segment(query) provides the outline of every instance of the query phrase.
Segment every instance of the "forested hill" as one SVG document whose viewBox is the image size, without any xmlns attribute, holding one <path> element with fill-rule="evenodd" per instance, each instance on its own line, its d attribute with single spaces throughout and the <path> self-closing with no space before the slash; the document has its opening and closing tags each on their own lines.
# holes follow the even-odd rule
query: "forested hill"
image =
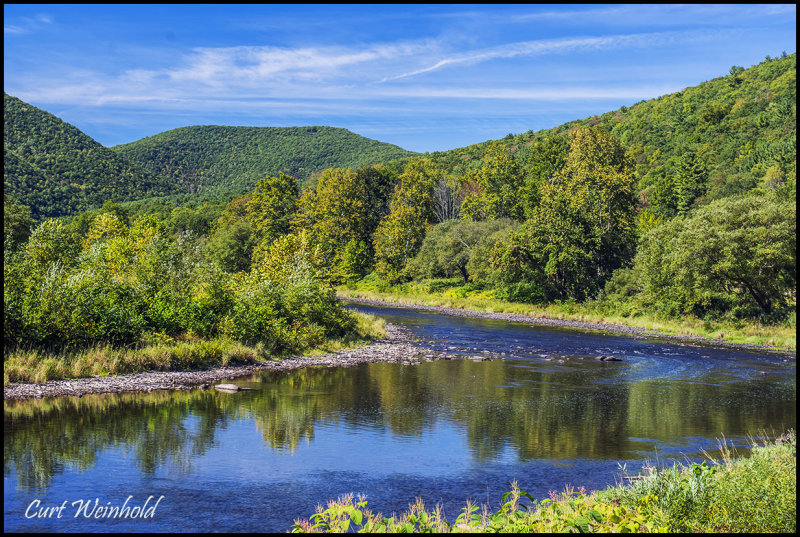
<svg viewBox="0 0 800 537">
<path fill-rule="evenodd" d="M 259 179 L 282 172 L 290 174 L 302 181 L 330 167 L 354 169 L 364 164 L 376 163 L 415 155 L 397 146 L 368 139 L 345 129 L 320 126 L 278 128 L 278 127 L 193 126 L 175 129 L 130 143 L 112 147 L 119 155 L 152 171 L 170 177 L 191 192 L 242 194 L 253 189 Z"/>
<path fill-rule="evenodd" d="M 4 194 L 31 208 L 34 217 L 53 217 L 77 213 L 102 204 L 106 200 L 122 201 L 169 194 L 176 191 L 167 180 L 123 159 L 114 152 L 98 143 L 75 127 L 51 114 L 4 93 Z"/>
<path fill-rule="evenodd" d="M 675 213 L 675 179 L 691 171 L 704 176 L 709 188 L 699 201 L 715 199 L 747 191 L 755 187 L 778 184 L 796 175 L 796 52 L 779 58 L 770 58 L 747 69 L 734 65 L 728 74 L 676 93 L 645 101 L 597 116 L 569 122 L 552 129 L 507 136 L 497 141 L 513 154 L 518 163 L 524 166 L 537 158 L 530 158 L 545 147 L 542 143 L 553 134 L 564 134 L 578 126 L 600 126 L 621 141 L 635 161 L 639 195 L 642 204 L 668 217 Z M 449 151 L 429 154 L 433 159 L 457 176 L 480 167 L 491 141 Z"/>
</svg>

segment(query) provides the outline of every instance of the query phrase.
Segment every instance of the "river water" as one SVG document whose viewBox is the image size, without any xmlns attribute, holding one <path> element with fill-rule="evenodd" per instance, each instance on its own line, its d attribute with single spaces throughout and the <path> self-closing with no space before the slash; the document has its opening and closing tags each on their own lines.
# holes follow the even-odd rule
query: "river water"
<svg viewBox="0 0 800 537">
<path fill-rule="evenodd" d="M 751 438 L 773 437 L 796 425 L 796 364 L 794 356 L 685 345 L 670 341 L 435 314 L 406 309 L 355 306 L 407 327 L 423 347 L 442 352 L 492 357 L 491 361 L 443 360 L 412 365 L 376 363 L 347 368 L 314 368 L 235 379 L 235 383 L 254 390 L 230 394 L 202 390 L 131 394 L 109 394 L 4 402 L 4 531 L 287 531 L 296 518 L 312 515 L 316 505 L 348 493 L 365 494 L 372 510 L 398 514 L 419 496 L 429 505 L 440 503 L 449 519 L 458 515 L 467 498 L 496 507 L 512 481 L 539 499 L 568 484 L 592 490 L 616 483 L 624 472 L 634 474 L 644 463 L 663 465 L 702 458 L 704 450 L 714 455 L 722 438 L 745 455 Z M 128 518 L 103 516 L 113 506 L 128 507 Z M 598 355 L 613 355 L 622 361 L 598 361 Z"/>
</svg>

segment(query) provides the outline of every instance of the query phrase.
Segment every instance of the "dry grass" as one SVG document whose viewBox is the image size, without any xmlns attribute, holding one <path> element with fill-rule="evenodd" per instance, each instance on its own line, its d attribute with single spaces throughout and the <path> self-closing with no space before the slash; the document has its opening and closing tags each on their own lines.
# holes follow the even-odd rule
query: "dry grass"
<svg viewBox="0 0 800 537">
<path fill-rule="evenodd" d="M 268 354 L 263 343 L 252 346 L 228 339 L 204 340 L 189 336 L 177 339 L 158 334 L 152 334 L 133 348 L 121 348 L 108 345 L 100 345 L 86 349 L 49 352 L 39 349 L 26 349 L 4 350 L 4 386 L 12 382 L 42 383 L 50 380 L 127 374 L 144 371 L 168 371 L 211 368 L 254 363 L 281 357 Z M 356 313 L 357 329 L 346 338 L 326 340 L 314 348 L 305 350 L 308 355 L 322 354 L 361 345 L 385 335 L 385 321 L 371 315 Z"/>
</svg>

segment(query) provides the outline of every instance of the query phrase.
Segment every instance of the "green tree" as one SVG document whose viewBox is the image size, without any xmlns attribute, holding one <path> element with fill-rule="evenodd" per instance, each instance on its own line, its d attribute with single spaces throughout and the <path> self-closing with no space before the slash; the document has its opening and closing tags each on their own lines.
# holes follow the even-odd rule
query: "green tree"
<svg viewBox="0 0 800 537">
<path fill-rule="evenodd" d="M 373 239 L 377 272 L 395 281 L 401 278 L 407 262 L 417 253 L 423 241 L 428 223 L 432 216 L 432 194 L 434 186 L 441 174 L 429 159 L 421 157 L 409 161 L 400 177 L 400 182 L 395 189 L 390 206 L 390 212 L 381 222 L 375 232 Z"/>
<path fill-rule="evenodd" d="M 244 221 L 234 221 L 217 229 L 209 239 L 207 246 L 210 258 L 218 264 L 224 271 L 231 272 L 247 271 L 250 267 L 250 262 L 253 249 L 255 245 L 251 223 Z"/>
<path fill-rule="evenodd" d="M 4 201 L 4 253 L 10 253 L 18 248 L 26 242 L 35 223 L 31 215 L 30 209 L 26 206 L 16 203 L 8 197 Z"/>
<path fill-rule="evenodd" d="M 418 253 L 409 263 L 408 268 L 410 273 L 418 276 L 430 278 L 445 277 L 461 277 L 464 282 L 476 279 L 474 274 L 469 274 L 470 262 L 479 245 L 499 230 L 507 228 L 512 223 L 508 218 L 481 222 L 450 220 L 433 226 L 427 234 Z"/>
<path fill-rule="evenodd" d="M 676 208 L 678 213 L 684 213 L 689 209 L 696 198 L 704 194 L 707 189 L 707 182 L 708 174 L 704 164 L 694 151 L 688 150 L 681 157 L 678 164 L 674 180 L 674 188 L 676 200 Z"/>
<path fill-rule="evenodd" d="M 796 204 L 792 201 L 780 200 L 774 195 L 729 198 L 713 202 L 688 216 L 675 219 L 654 229 L 644 236 L 636 256 L 634 267 L 642 283 L 640 300 L 673 315 L 691 313 L 702 316 L 710 312 L 732 312 L 739 316 L 768 316 L 788 303 L 795 294 L 796 276 Z"/>
<path fill-rule="evenodd" d="M 533 143 L 530 149 L 530 155 L 524 169 L 524 181 L 518 195 L 525 219 L 531 218 L 541 199 L 541 186 L 546 182 L 552 179 L 564 166 L 569 150 L 569 142 L 567 136 L 555 134 L 551 134 L 540 140 Z"/>
<path fill-rule="evenodd" d="M 552 179 L 541 186 L 542 200 L 519 233 L 497 246 L 493 255 L 496 265 L 506 283 L 526 281 L 538 284 L 538 294 L 544 298 L 554 297 L 583 299 L 596 293 L 613 271 L 629 260 L 633 253 L 636 226 L 633 193 L 634 180 L 631 162 L 620 143 L 604 130 L 591 128 L 578 128 L 570 133 L 570 150 L 564 166 Z"/>
<path fill-rule="evenodd" d="M 348 169 L 329 168 L 322 173 L 315 189 L 306 193 L 300 200 L 300 210 L 293 224 L 296 229 L 307 229 L 312 241 L 320 246 L 325 262 L 334 272 L 344 248 L 349 241 L 366 241 L 369 237 L 368 233 L 372 216 L 369 204 L 370 196 L 367 184 L 359 179 L 358 174 Z"/>
<path fill-rule="evenodd" d="M 262 240 L 270 241 L 281 235 L 288 233 L 290 229 L 290 222 L 297 208 L 299 189 L 295 178 L 280 171 L 277 177 L 268 176 L 267 178 L 260 179 L 248 203 L 248 217 L 257 236 Z"/>
<path fill-rule="evenodd" d="M 506 218 L 521 220 L 523 216 L 523 212 L 519 197 L 519 191 L 523 184 L 523 172 L 503 144 L 494 141 L 487 150 L 481 167 L 469 174 L 465 180 L 475 182 L 480 190 L 467 195 L 462 205 L 461 213 L 463 218 L 477 221 L 489 219 Z"/>
</svg>

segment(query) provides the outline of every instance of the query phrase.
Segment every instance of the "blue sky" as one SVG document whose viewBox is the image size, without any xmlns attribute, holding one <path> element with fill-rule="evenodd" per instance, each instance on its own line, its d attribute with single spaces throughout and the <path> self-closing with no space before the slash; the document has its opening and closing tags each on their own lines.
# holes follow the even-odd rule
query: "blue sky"
<svg viewBox="0 0 800 537">
<path fill-rule="evenodd" d="M 727 73 L 733 64 L 748 67 L 770 56 L 796 52 L 796 5 L 473 5 L 196 5 L 107 5 L 32 5 L 4 5 L 4 91 L 59 116 L 107 146 L 129 142 L 170 129 L 190 125 L 300 126 L 329 124 L 418 152 L 445 150 L 531 130 L 538 130 L 674 92 Z"/>
</svg>

